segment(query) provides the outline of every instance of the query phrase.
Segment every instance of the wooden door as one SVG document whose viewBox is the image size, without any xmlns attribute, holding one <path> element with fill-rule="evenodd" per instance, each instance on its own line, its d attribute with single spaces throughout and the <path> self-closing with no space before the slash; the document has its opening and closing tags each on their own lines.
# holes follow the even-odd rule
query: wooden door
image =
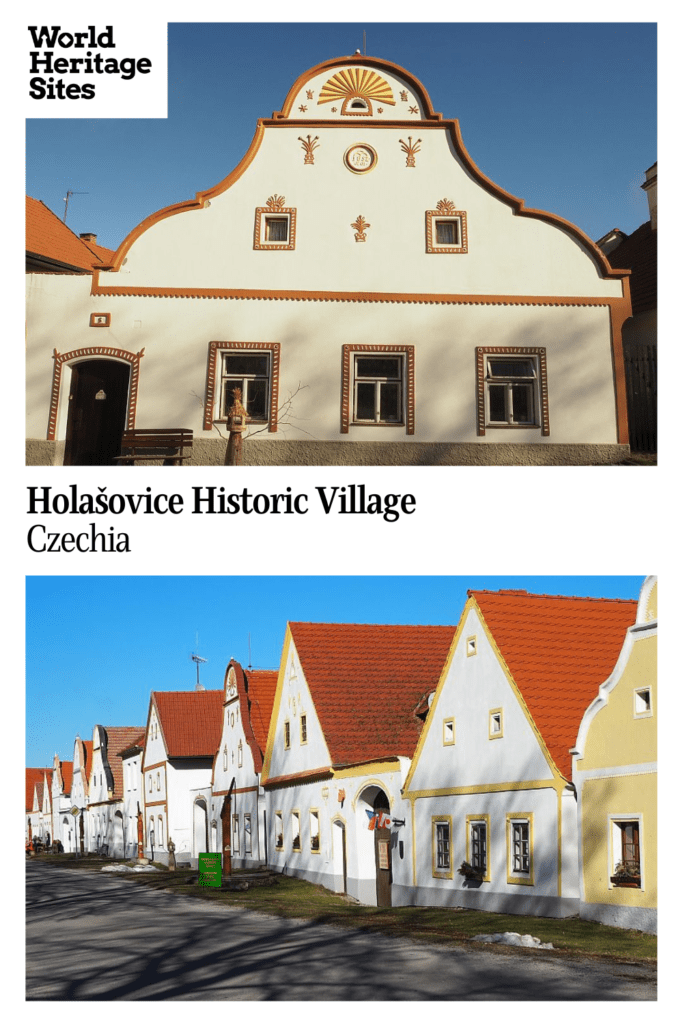
<svg viewBox="0 0 683 1024">
<path fill-rule="evenodd" d="M 375 849 L 376 879 L 377 907 L 388 907 L 392 906 L 391 895 L 392 872 L 391 855 L 391 828 L 377 828 L 374 833 Z"/>
<path fill-rule="evenodd" d="M 64 463 L 66 465 L 113 465 L 115 457 L 120 454 L 120 443 L 125 428 L 130 374 L 130 364 L 103 359 L 93 359 L 75 364 L 72 368 Z"/>
</svg>

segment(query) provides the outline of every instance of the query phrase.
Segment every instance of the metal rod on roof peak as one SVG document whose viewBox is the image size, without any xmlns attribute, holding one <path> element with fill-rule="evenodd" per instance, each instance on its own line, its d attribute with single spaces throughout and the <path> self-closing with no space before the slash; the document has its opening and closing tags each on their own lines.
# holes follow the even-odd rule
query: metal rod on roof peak
<svg viewBox="0 0 683 1024">
<path fill-rule="evenodd" d="M 76 192 L 72 190 L 68 190 L 65 199 L 65 207 L 63 221 L 66 225 L 67 211 L 70 197 L 75 194 L 90 194 L 87 192 Z"/>
</svg>

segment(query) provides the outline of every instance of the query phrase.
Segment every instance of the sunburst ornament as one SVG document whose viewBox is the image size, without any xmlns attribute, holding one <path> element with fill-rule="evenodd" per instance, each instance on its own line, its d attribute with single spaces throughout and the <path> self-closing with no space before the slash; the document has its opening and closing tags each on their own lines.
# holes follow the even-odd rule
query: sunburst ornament
<svg viewBox="0 0 683 1024">
<path fill-rule="evenodd" d="M 374 70 L 353 67 L 341 70 L 325 83 L 319 95 L 318 105 L 342 99 L 342 114 L 372 114 L 372 101 L 393 106 L 395 102 L 391 88 L 388 82 Z"/>
</svg>

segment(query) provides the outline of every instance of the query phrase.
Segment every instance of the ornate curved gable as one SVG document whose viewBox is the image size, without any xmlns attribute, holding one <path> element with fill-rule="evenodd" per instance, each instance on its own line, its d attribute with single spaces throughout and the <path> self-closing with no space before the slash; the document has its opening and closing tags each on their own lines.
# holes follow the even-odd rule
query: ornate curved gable
<svg viewBox="0 0 683 1024">
<path fill-rule="evenodd" d="M 387 61 L 357 55 L 352 58 L 337 58 L 320 64 L 301 75 L 290 91 L 281 112 L 274 113 L 274 119 L 323 120 L 358 119 L 416 121 L 438 118 L 433 112 L 431 102 L 425 89 L 419 81 L 402 68 Z"/>
</svg>

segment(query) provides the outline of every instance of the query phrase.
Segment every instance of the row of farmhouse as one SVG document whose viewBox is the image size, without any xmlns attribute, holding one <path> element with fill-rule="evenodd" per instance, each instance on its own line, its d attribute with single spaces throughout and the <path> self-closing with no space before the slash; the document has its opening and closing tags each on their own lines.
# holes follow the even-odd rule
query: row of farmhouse
<svg viewBox="0 0 683 1024">
<path fill-rule="evenodd" d="M 231 659 L 222 689 L 151 693 L 146 726 L 94 727 L 92 740 L 76 739 L 72 762 L 55 760 L 51 770 L 27 770 L 27 828 L 73 853 L 101 852 L 120 859 L 144 856 L 157 862 L 196 866 L 200 852 L 222 852 L 224 872 L 263 867 L 298 876 L 371 905 L 439 905 L 558 917 L 578 914 L 610 924 L 656 932 L 657 881 L 656 738 L 657 579 L 648 576 L 637 601 L 534 595 L 522 590 L 470 591 L 458 627 L 288 623 L 279 671 L 250 670 Z"/>
<path fill-rule="evenodd" d="M 27 462 L 36 465 L 116 465 L 125 430 L 191 431 L 194 441 L 188 464 L 221 464 L 238 407 L 246 432 L 245 465 L 588 464 L 620 462 L 629 451 L 629 420 L 622 329 L 632 323 L 629 251 L 614 250 L 620 231 L 600 240 L 611 255 L 560 216 L 532 208 L 487 178 L 464 147 L 458 121 L 435 112 L 425 87 L 408 71 L 388 61 L 357 54 L 325 61 L 300 75 L 278 111 L 258 121 L 253 141 L 240 163 L 216 186 L 148 216 L 114 252 L 97 245 L 95 235 L 76 236 L 36 199 L 27 206 Z M 656 174 L 646 183 L 654 197 Z"/>
</svg>

